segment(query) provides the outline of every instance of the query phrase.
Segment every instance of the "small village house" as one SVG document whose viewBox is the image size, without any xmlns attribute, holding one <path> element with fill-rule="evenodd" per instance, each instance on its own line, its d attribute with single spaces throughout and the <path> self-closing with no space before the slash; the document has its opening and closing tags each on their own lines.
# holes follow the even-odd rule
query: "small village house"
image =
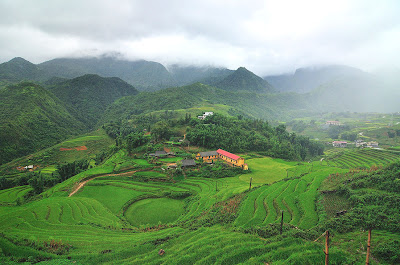
<svg viewBox="0 0 400 265">
<path fill-rule="evenodd" d="M 379 146 L 378 142 L 372 141 L 367 143 L 367 147 L 372 148 L 378 148 Z"/>
<path fill-rule="evenodd" d="M 198 116 L 198 119 L 203 120 L 208 116 L 212 116 L 213 114 L 213 112 L 206 112 L 202 115 Z"/>
<path fill-rule="evenodd" d="M 339 126 L 342 124 L 338 121 L 326 121 L 326 123 L 324 124 L 329 125 Z"/>
<path fill-rule="evenodd" d="M 333 141 L 332 143 L 333 147 L 338 147 L 343 148 L 347 147 L 347 142 L 345 141 Z"/>
<path fill-rule="evenodd" d="M 183 159 L 185 160 L 181 160 L 182 166 L 182 168 L 191 167 L 196 166 L 196 163 L 194 159 Z"/>
<path fill-rule="evenodd" d="M 209 151 L 205 152 L 201 152 L 196 155 L 196 158 L 197 160 L 202 159 L 203 161 L 204 162 L 209 163 L 213 163 L 213 162 L 218 160 L 218 155 L 217 151 Z"/>
</svg>

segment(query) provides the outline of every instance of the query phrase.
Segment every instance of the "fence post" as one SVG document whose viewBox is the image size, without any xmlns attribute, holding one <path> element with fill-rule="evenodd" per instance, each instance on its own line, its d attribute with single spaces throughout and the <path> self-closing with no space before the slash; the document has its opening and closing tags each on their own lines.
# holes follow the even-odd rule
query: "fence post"
<svg viewBox="0 0 400 265">
<path fill-rule="evenodd" d="M 282 234 L 283 226 L 283 221 L 284 213 L 282 209 L 281 212 L 281 223 L 280 230 L 280 234 Z"/>
<path fill-rule="evenodd" d="M 325 265 L 328 265 L 329 263 L 329 232 L 327 229 L 326 234 L 325 250 Z"/>
<path fill-rule="evenodd" d="M 372 232 L 370 228 L 368 231 L 367 251 L 366 261 L 366 265 L 369 265 L 370 250 L 371 248 L 371 232 Z"/>
<path fill-rule="evenodd" d="M 249 186 L 249 190 L 251 190 L 252 178 L 251 176 Z"/>
</svg>

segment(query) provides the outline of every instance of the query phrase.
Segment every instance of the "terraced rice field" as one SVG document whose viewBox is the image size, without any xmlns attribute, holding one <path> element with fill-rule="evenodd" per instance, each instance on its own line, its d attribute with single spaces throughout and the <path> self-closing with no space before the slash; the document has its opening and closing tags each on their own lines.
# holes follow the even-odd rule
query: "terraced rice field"
<svg viewBox="0 0 400 265">
<path fill-rule="evenodd" d="M 360 149 L 362 150 L 344 152 L 333 158 L 327 159 L 326 161 L 329 165 L 342 168 L 368 168 L 374 165 L 383 165 L 388 164 L 395 161 L 400 160 L 400 152 L 394 152 L 375 149 Z"/>
<path fill-rule="evenodd" d="M 264 226 L 270 223 L 280 222 L 281 214 L 282 210 L 284 213 L 284 222 L 292 224 L 305 229 L 310 228 L 316 225 L 318 221 L 318 215 L 316 210 L 315 201 L 317 197 L 319 188 L 322 182 L 330 173 L 345 172 L 345 170 L 324 166 L 319 166 L 316 162 L 314 166 L 317 171 L 306 174 L 300 178 L 287 181 L 282 181 L 269 185 L 262 186 L 249 193 L 246 198 L 242 203 L 238 217 L 235 222 L 235 226 L 241 226 L 245 227 L 254 226 Z"/>
<path fill-rule="evenodd" d="M 166 198 L 152 198 L 150 199 L 144 199 L 134 203 L 126 210 L 125 215 L 126 219 L 134 226 L 147 225 L 156 225 L 159 223 L 167 224 L 177 220 L 180 216 L 184 214 L 184 207 L 185 203 L 181 200 L 172 199 Z"/>
<path fill-rule="evenodd" d="M 25 194 L 32 190 L 33 189 L 29 186 L 28 185 L 24 186 L 20 186 L 13 188 L 4 190 L 0 190 L 0 203 L 14 203 L 19 199 L 17 198 L 22 198 Z"/>
</svg>

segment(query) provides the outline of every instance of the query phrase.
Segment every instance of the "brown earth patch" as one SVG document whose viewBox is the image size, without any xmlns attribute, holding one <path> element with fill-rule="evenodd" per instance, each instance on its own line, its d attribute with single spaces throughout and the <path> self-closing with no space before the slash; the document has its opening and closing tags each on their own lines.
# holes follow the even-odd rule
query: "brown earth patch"
<svg viewBox="0 0 400 265">
<path fill-rule="evenodd" d="M 87 150 L 87 147 L 85 146 L 77 146 L 79 147 L 69 148 L 61 148 L 58 150 L 63 151 L 68 151 L 72 150 L 81 151 Z"/>
<path fill-rule="evenodd" d="M 164 151 L 168 153 L 171 151 L 171 148 L 164 147 Z"/>
</svg>

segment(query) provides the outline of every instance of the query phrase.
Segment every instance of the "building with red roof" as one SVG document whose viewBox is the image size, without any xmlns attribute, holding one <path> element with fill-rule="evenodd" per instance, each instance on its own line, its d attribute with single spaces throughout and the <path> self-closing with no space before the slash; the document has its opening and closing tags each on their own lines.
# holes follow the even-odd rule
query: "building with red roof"
<svg viewBox="0 0 400 265">
<path fill-rule="evenodd" d="M 212 158 L 215 158 L 220 159 L 226 162 L 230 165 L 240 167 L 246 170 L 248 169 L 248 165 L 244 163 L 244 159 L 242 157 L 221 149 L 216 150 L 218 151 L 202 152 L 201 152 L 195 157 L 198 159 L 202 158 L 204 162 L 208 162 L 212 154 Z"/>
</svg>

